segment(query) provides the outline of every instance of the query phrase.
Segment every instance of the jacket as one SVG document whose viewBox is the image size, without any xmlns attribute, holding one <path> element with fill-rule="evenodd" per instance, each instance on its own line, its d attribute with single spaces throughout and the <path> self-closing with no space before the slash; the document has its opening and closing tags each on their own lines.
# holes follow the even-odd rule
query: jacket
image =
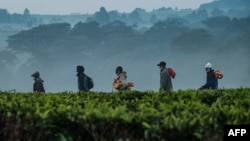
<svg viewBox="0 0 250 141">
<path fill-rule="evenodd" d="M 78 84 L 78 90 L 81 91 L 88 92 L 89 90 L 88 86 L 87 88 L 88 84 L 87 86 L 88 80 L 87 82 L 87 77 L 84 73 L 80 72 L 78 74 L 77 72 L 78 82 L 77 80 Z"/>
<path fill-rule="evenodd" d="M 217 89 L 218 87 L 218 80 L 217 80 L 213 69 L 211 69 L 211 70 L 207 72 L 206 83 L 202 86 L 198 89 Z"/>
<path fill-rule="evenodd" d="M 39 92 L 45 93 L 45 88 L 44 90 L 43 82 L 44 82 L 41 78 L 37 77 L 36 79 L 35 77 L 35 81 L 33 85 L 33 92 L 36 92 L 41 93 Z"/>
<path fill-rule="evenodd" d="M 167 91 L 172 91 L 173 89 L 173 87 L 171 77 L 167 68 L 165 68 L 161 70 L 160 77 L 160 89 Z"/>
</svg>

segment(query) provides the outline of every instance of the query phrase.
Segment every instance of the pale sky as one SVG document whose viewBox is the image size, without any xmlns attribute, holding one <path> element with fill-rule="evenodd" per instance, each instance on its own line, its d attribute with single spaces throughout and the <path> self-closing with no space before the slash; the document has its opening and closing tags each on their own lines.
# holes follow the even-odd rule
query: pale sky
<svg viewBox="0 0 250 141">
<path fill-rule="evenodd" d="M 28 8 L 32 14 L 68 14 L 75 13 L 88 14 L 86 13 L 92 14 L 95 12 L 99 11 L 100 7 L 104 6 L 107 11 L 116 10 L 120 12 L 131 12 L 136 8 L 142 8 L 146 10 L 147 11 L 152 11 L 153 9 L 157 9 L 163 7 L 171 7 L 173 8 L 178 7 L 179 9 L 188 8 L 197 9 L 200 5 L 200 4 L 212 2 L 214 0 L 0 0 L 0 9 L 7 9 L 9 13 L 13 14 L 14 13 L 23 13 L 24 9 Z"/>
</svg>

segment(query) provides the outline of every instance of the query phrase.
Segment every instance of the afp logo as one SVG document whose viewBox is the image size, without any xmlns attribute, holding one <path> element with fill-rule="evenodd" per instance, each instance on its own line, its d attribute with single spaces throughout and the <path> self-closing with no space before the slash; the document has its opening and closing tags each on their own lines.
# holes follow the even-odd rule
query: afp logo
<svg viewBox="0 0 250 141">
<path fill-rule="evenodd" d="M 249 141 L 250 135 L 250 125 L 225 125 L 224 128 L 224 141 L 228 141 L 233 139 L 234 140 L 239 139 L 239 141 L 243 141 L 247 140 Z"/>
</svg>

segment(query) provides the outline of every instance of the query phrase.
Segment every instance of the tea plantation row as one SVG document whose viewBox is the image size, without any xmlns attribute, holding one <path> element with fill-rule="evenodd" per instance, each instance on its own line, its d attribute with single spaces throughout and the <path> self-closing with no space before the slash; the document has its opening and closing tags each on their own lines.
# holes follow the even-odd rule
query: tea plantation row
<svg viewBox="0 0 250 141">
<path fill-rule="evenodd" d="M 250 88 L 240 88 L 238 89 L 202 90 L 181 90 L 169 93 L 161 93 L 150 91 L 141 92 L 135 91 L 109 93 L 99 92 L 78 93 L 72 94 L 66 92 L 49 94 L 41 94 L 0 92 L 0 141 L 80 141 L 84 140 L 95 141 L 117 141 L 121 140 L 140 141 L 149 141 L 154 140 L 161 141 L 219 141 L 223 139 L 223 126 L 226 124 L 250 124 Z"/>
</svg>

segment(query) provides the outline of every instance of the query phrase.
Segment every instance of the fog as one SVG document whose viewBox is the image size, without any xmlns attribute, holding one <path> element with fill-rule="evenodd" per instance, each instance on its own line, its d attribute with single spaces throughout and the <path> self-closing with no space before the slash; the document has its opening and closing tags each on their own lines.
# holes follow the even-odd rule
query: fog
<svg viewBox="0 0 250 141">
<path fill-rule="evenodd" d="M 94 88 L 90 91 L 107 92 L 115 91 L 112 87 L 113 80 L 116 78 L 115 70 L 117 66 L 122 66 L 127 73 L 127 81 L 135 82 L 132 90 L 143 91 L 158 91 L 160 84 L 160 71 L 157 65 L 160 61 L 165 61 L 168 67 L 172 67 L 176 72 L 176 77 L 172 80 L 174 91 L 178 90 L 197 89 L 206 83 L 206 74 L 204 66 L 207 62 L 211 62 L 214 70 L 218 69 L 223 73 L 224 77 L 219 80 L 219 88 L 231 88 L 250 87 L 250 23 L 249 2 L 245 0 L 241 0 L 240 4 L 233 0 L 221 0 L 208 4 L 201 5 L 204 9 L 190 10 L 192 9 L 181 10 L 169 8 L 163 8 L 149 12 L 138 9 L 130 13 L 125 14 L 115 11 L 109 12 L 103 7 L 93 15 L 81 16 L 55 16 L 31 15 L 27 8 L 22 15 L 9 14 L 7 10 L 1 9 L 0 16 L 4 17 L 0 21 L 0 91 L 32 92 L 34 82 L 31 76 L 34 72 L 39 71 L 41 77 L 44 81 L 44 86 L 47 93 L 53 93 L 66 91 L 71 92 L 78 92 L 76 70 L 76 65 L 83 65 L 85 69 L 85 73 L 94 80 Z M 74 23 L 69 23 L 73 19 L 80 22 Z M 218 7 L 223 5 L 223 9 L 218 9 Z M 230 5 L 236 5 L 234 10 Z M 9 23 L 12 26 L 5 26 Z"/>
<path fill-rule="evenodd" d="M 21 65 L 17 66 L 9 66 L 9 69 L 4 76 L 1 76 L 1 82 L 0 89 L 3 91 L 15 90 L 19 92 L 32 92 L 33 81 L 30 75 L 36 71 L 39 71 L 44 82 L 46 92 L 60 92 L 65 91 L 78 92 L 77 88 L 76 65 L 83 65 L 85 68 L 85 73 L 94 79 L 94 87 L 91 91 L 98 91 L 109 92 L 116 91 L 112 88 L 112 84 L 115 77 L 115 68 L 121 65 L 128 76 L 127 80 L 136 83 L 132 90 L 144 91 L 149 90 L 158 91 L 159 87 L 160 69 L 155 65 L 161 61 L 167 61 L 167 67 L 171 67 L 175 70 L 177 74 L 175 79 L 172 79 L 174 90 L 184 89 L 198 89 L 201 85 L 205 84 L 206 76 L 204 66 L 207 62 L 211 62 L 214 69 L 219 69 L 224 73 L 224 78 L 219 81 L 219 88 L 231 88 L 248 87 L 250 86 L 249 75 L 249 53 L 243 50 L 233 50 L 225 54 L 221 54 L 218 52 L 194 54 L 175 53 L 167 50 L 159 51 L 151 50 L 150 53 L 142 55 L 138 53 L 123 55 L 118 55 L 107 58 L 103 57 L 99 54 L 95 57 L 78 58 L 65 54 L 64 58 L 67 58 L 68 62 L 56 62 L 51 66 L 38 66 L 34 65 L 26 68 Z M 93 52 L 91 56 L 96 55 Z"/>
</svg>

